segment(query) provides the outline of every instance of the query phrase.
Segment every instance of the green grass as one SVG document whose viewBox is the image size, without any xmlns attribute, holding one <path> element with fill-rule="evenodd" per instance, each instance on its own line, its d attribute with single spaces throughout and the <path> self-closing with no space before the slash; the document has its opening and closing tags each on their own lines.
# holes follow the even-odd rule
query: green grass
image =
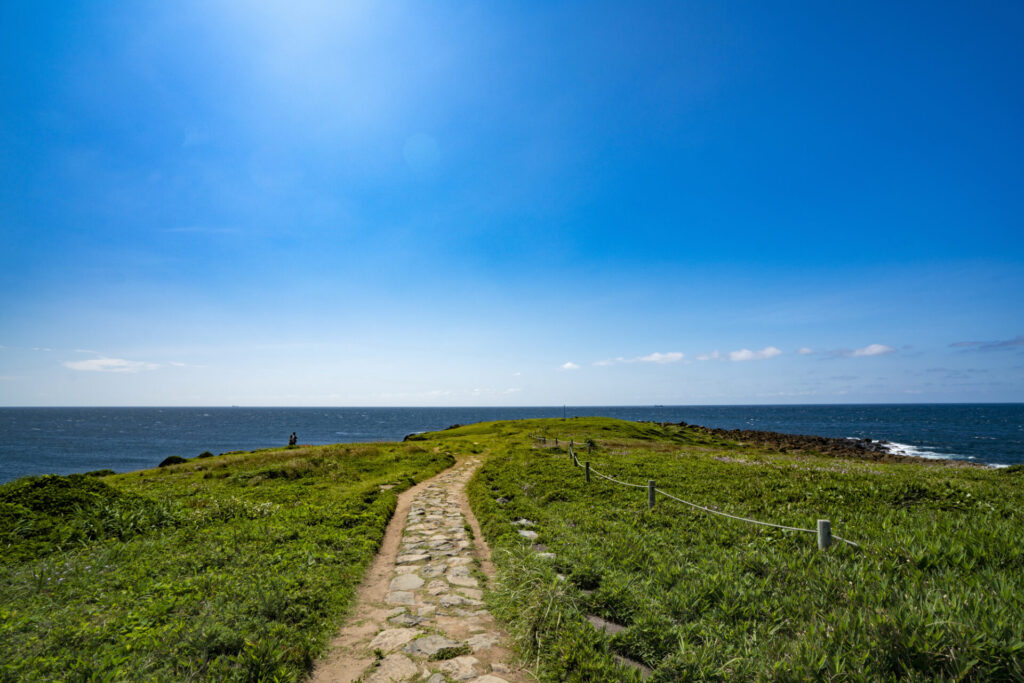
<svg viewBox="0 0 1024 683">
<path fill-rule="evenodd" d="M 615 662 L 618 654 L 653 668 L 653 681 L 698 679 L 847 680 L 1021 680 L 1024 676 L 1024 488 L 1024 472 L 940 465 L 883 464 L 809 454 L 775 453 L 726 442 L 685 428 L 590 418 L 483 424 L 424 436 L 475 442 L 490 454 L 469 485 L 470 498 L 500 573 L 501 588 L 490 597 L 496 616 L 508 622 L 522 654 L 535 666 L 541 681 L 639 680 L 639 673 Z M 588 485 L 564 448 L 570 437 L 579 445 L 591 437 L 599 447 L 591 454 L 580 448 L 579 458 L 617 478 L 639 484 L 654 478 L 658 487 L 693 502 L 761 520 L 813 529 L 818 518 L 831 519 L 834 533 L 861 543 L 860 550 L 842 544 L 818 552 L 814 535 L 763 528 L 698 512 L 660 496 L 653 512 L 646 509 L 646 490 L 619 486 L 596 478 Z M 535 521 L 540 543 L 556 555 L 556 560 L 540 560 L 511 522 L 521 517 Z M 613 637 L 598 632 L 584 620 L 589 613 L 627 627 Z M 547 448 L 530 438 L 531 433 L 549 436 Z M 550 437 L 559 437 L 562 447 L 553 449 Z"/>
<path fill-rule="evenodd" d="M 286 681 L 303 679 L 336 630 L 369 561 L 376 552 L 400 491 L 454 463 L 452 455 L 413 443 L 334 446 L 271 450 L 210 457 L 137 473 L 100 477 L 45 477 L 25 479 L 0 486 L 0 680 L 140 680 L 175 681 L 202 680 Z"/>
<path fill-rule="evenodd" d="M 626 657 L 653 669 L 653 682 L 697 679 L 846 680 L 1024 680 L 1024 531 L 1024 467 L 1000 470 L 934 465 L 888 464 L 755 448 L 685 428 L 591 418 L 484 423 L 418 436 L 407 443 L 294 448 L 222 455 L 132 474 L 34 478 L 0 486 L 0 680 L 282 680 L 301 680 L 334 633 L 394 510 L 397 493 L 454 462 L 449 452 L 478 454 L 485 463 L 470 482 L 469 495 L 502 580 L 488 598 L 496 615 L 507 623 L 519 650 L 543 681 L 639 680 L 639 674 L 615 658 Z M 566 451 L 568 439 L 597 446 L 578 448 L 580 459 L 615 477 L 639 484 L 653 478 L 661 489 L 726 512 L 808 529 L 828 517 L 835 533 L 861 543 L 818 552 L 813 535 L 758 527 L 709 515 L 660 497 L 654 511 L 646 510 L 646 490 L 621 487 L 596 478 L 588 485 Z M 542 560 L 511 522 L 525 516 L 555 559 Z M 585 619 L 590 614 L 627 627 L 613 636 L 596 631 Z"/>
</svg>

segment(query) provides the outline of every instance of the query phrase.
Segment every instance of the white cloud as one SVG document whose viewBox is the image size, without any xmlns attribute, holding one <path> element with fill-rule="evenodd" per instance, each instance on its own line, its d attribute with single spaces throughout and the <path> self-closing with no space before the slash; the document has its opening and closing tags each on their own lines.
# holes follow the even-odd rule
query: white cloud
<svg viewBox="0 0 1024 683">
<path fill-rule="evenodd" d="M 894 348 L 881 344 L 870 344 L 869 346 L 854 350 L 848 354 L 852 357 L 858 357 L 884 355 L 895 351 Z"/>
<path fill-rule="evenodd" d="M 619 357 L 597 361 L 593 364 L 596 366 L 609 366 L 620 363 L 654 363 L 663 364 L 679 362 L 684 358 L 683 352 L 668 352 L 664 353 L 658 352 L 654 352 L 647 355 L 630 358 Z"/>
<path fill-rule="evenodd" d="M 562 371 L 576 370 L 580 369 L 580 366 L 570 361 L 563 364 L 560 368 Z"/>
<path fill-rule="evenodd" d="M 648 362 L 662 364 L 678 362 L 683 359 L 684 354 L 680 352 L 671 352 L 663 353 L 656 352 L 634 359 L 638 362 Z"/>
<path fill-rule="evenodd" d="M 721 359 L 722 357 L 718 350 L 715 350 L 710 353 L 697 356 L 697 360 L 704 361 Z"/>
<path fill-rule="evenodd" d="M 775 347 L 770 346 L 758 351 L 754 351 L 747 349 L 743 349 L 736 351 L 729 352 L 729 359 L 732 361 L 738 361 L 757 360 L 771 358 L 779 355 L 783 352 Z"/>
<path fill-rule="evenodd" d="M 79 371 L 136 373 L 145 370 L 153 370 L 158 368 L 159 364 L 112 358 L 98 358 L 81 361 L 64 361 L 63 365 L 68 368 Z"/>
<path fill-rule="evenodd" d="M 804 355 L 810 355 L 814 353 L 813 349 L 806 347 L 800 347 L 796 352 L 797 354 Z"/>
</svg>

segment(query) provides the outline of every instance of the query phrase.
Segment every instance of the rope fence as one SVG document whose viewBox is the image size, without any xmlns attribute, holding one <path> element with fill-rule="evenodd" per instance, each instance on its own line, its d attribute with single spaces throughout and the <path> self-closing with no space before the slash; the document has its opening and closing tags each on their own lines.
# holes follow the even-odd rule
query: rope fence
<svg viewBox="0 0 1024 683">
<path fill-rule="evenodd" d="M 840 541 L 860 549 L 859 544 L 831 533 L 831 520 L 823 519 L 817 520 L 817 529 L 809 529 L 772 523 L 734 515 L 709 508 L 683 499 L 655 487 L 655 480 L 649 480 L 647 485 L 630 483 L 616 479 L 593 468 L 589 461 L 581 465 L 574 450 L 575 442 L 570 441 L 568 450 L 574 467 L 584 467 L 586 481 L 590 483 L 592 474 L 619 485 L 636 488 L 647 489 L 648 493 L 648 508 L 654 508 L 656 494 L 660 494 L 695 509 L 711 514 L 752 524 L 792 531 L 816 534 L 818 550 L 824 550 L 831 546 L 833 541 Z"/>
</svg>

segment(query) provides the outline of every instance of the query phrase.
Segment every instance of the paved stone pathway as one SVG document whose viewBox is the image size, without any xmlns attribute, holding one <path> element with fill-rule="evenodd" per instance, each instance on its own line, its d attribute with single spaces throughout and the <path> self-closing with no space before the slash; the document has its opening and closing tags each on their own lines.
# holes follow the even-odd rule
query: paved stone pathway
<svg viewBox="0 0 1024 683">
<path fill-rule="evenodd" d="M 356 672 L 342 680 L 356 679 L 371 683 L 468 681 L 472 683 L 497 683 L 519 681 L 523 678 L 509 666 L 510 652 L 501 646 L 501 633 L 482 601 L 483 577 L 474 558 L 474 544 L 461 506 L 463 488 L 479 461 L 470 459 L 441 475 L 417 494 L 411 503 L 389 586 L 384 599 L 387 621 L 364 647 L 378 659 L 360 674 Z"/>
</svg>

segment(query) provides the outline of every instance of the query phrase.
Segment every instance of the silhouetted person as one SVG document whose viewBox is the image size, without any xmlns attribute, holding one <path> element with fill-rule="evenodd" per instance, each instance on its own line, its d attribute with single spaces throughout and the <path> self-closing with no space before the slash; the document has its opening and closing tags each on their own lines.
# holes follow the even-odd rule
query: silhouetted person
<svg viewBox="0 0 1024 683">
<path fill-rule="evenodd" d="M 289 438 L 289 445 L 292 446 L 297 445 L 297 436 L 295 432 L 293 432 Z"/>
</svg>

